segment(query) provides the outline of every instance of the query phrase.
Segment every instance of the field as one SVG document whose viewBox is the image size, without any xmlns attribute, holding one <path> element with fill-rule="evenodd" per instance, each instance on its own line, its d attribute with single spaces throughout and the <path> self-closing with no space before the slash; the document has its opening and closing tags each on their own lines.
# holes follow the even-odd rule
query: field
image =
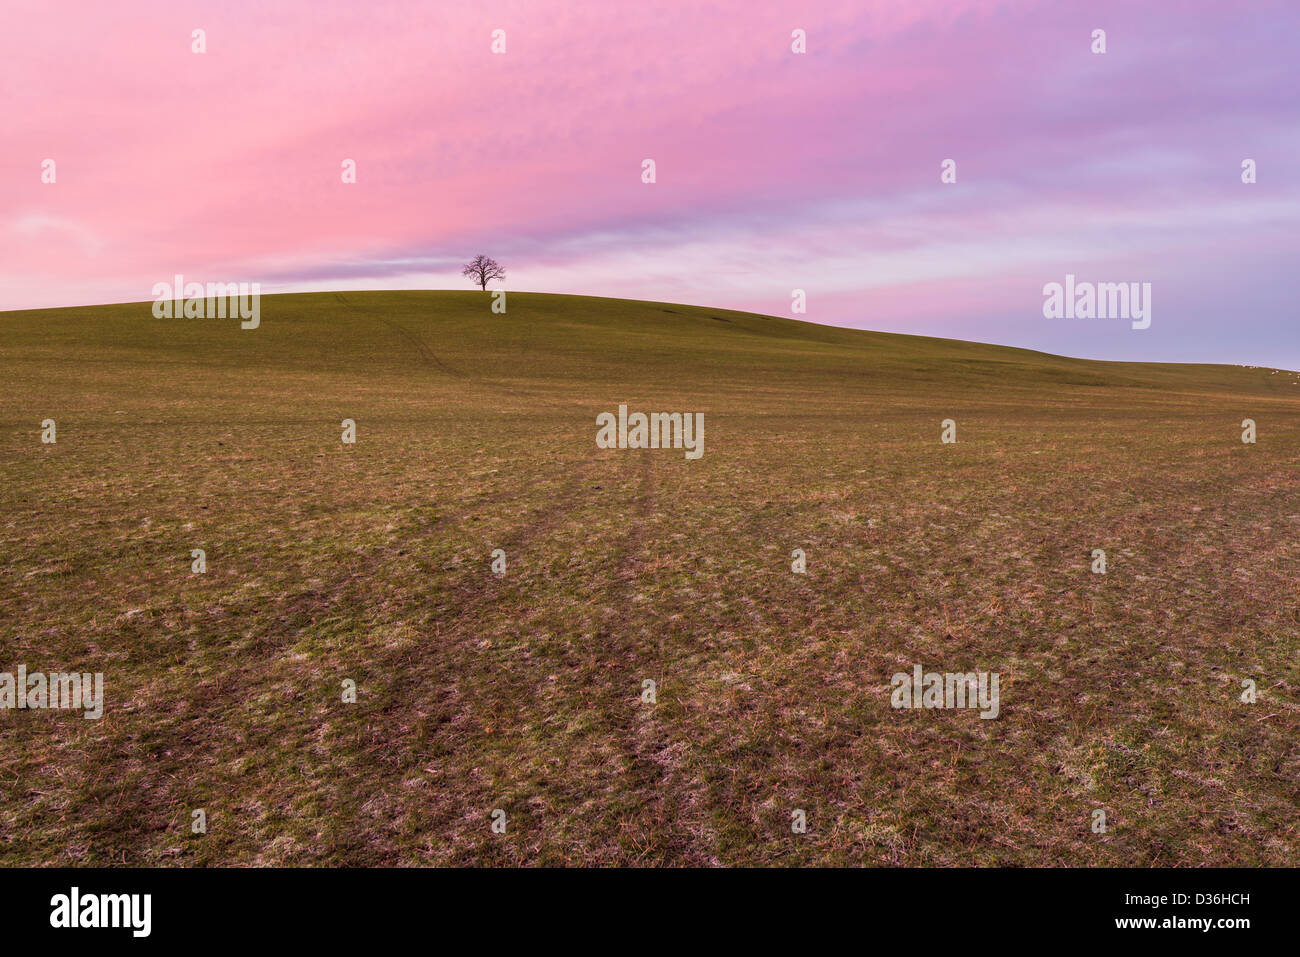
<svg viewBox="0 0 1300 957">
<path fill-rule="evenodd" d="M 0 865 L 1298 865 L 1300 852 L 1300 376 L 1231 366 L 1098 363 L 972 343 L 844 330 L 786 319 L 668 304 L 512 292 L 501 316 L 482 292 L 409 292 L 264 296 L 258 330 L 227 319 L 153 319 L 149 303 L 0 313 L 0 670 L 103 672 L 104 718 L 57 710 L 0 710 Z M 927 670 L 1001 674 L 1000 713 L 891 708 L 890 676 L 919 664 Z M 703 412 L 705 452 L 596 448 L 596 417 L 623 404 L 638 412 Z M 1243 418 L 1256 420 L 1258 443 L 1241 442 Z M 940 442 L 942 420 L 956 421 L 956 443 Z M 41 442 L 44 419 L 57 421 L 57 443 Z M 1092 572 L 1093 549 L 1106 550 L 1106 574 Z M 206 551 L 206 573 L 192 572 L 192 549 Z"/>
</svg>

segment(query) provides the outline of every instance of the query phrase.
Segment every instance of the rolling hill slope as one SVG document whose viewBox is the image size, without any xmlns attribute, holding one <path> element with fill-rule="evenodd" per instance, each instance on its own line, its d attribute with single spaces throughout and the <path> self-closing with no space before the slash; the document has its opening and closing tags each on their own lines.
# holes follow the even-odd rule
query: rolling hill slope
<svg viewBox="0 0 1300 957">
<path fill-rule="evenodd" d="M 1246 865 L 1299 863 L 1300 599 L 1300 386 L 1294 373 L 1236 367 L 1090 362 L 995 346 L 839 329 L 780 318 L 667 304 L 510 292 L 505 316 L 479 291 L 264 296 L 257 330 L 228 319 L 153 319 L 149 303 L 0 313 L 0 670 L 104 672 L 105 716 L 0 709 L 0 863 L 184 864 L 717 863 Z M 891 708 L 891 675 L 924 669 L 1001 674 L 1001 714 Z M 705 452 L 596 448 L 596 417 L 624 403 L 637 412 L 703 412 Z M 1258 423 L 1258 443 L 1241 442 L 1243 418 Z M 41 443 L 42 420 L 57 422 L 57 443 Z M 957 443 L 940 442 L 942 420 L 955 420 Z M 191 833 L 193 810 L 205 810 L 208 833 Z M 356 422 L 356 444 L 341 442 L 341 420 Z M 791 833 L 794 810 L 806 812 L 808 833 Z M 506 811 L 506 834 L 492 832 L 493 809 Z M 1093 573 L 1094 549 L 1106 550 L 1107 573 Z M 192 550 L 205 551 L 206 572 L 192 573 Z"/>
</svg>

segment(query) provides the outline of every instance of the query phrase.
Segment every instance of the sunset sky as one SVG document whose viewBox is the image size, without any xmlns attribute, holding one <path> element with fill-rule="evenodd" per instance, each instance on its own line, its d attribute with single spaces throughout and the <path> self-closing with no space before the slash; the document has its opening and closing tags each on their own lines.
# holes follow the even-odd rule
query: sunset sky
<svg viewBox="0 0 1300 957">
<path fill-rule="evenodd" d="M 1094 358 L 1235 362 L 1300 368 L 1300 4 L 1292 2 L 933 0 L 684 3 L 618 2 L 339 3 L 322 0 L 108 3 L 7 0 L 0 42 L 0 309 L 150 300 L 152 285 L 177 273 L 199 281 L 261 281 L 263 293 L 319 289 L 469 288 L 458 267 L 478 251 L 497 257 L 509 271 L 506 288 L 675 301 L 790 315 L 791 289 L 807 291 L 809 321 L 994 342 Z M 1082 280 L 1152 283 L 1152 327 L 1133 331 L 1127 321 L 1044 319 L 1042 286 L 1070 273 Z M 940 163 L 956 160 L 957 183 L 940 183 Z M 1258 183 L 1241 183 L 1241 162 L 1256 160 Z M 641 183 L 642 159 L 656 160 L 657 183 Z M 342 160 L 356 160 L 357 184 L 341 183 Z M 793 29 L 806 30 L 808 53 L 791 52 Z M 1096 28 L 1106 30 L 1107 54 L 1089 52 Z M 191 53 L 193 29 L 206 30 L 206 54 Z M 41 183 L 42 160 L 56 161 L 57 182 Z M 507 53 L 490 52 L 495 29 L 505 30 Z"/>
</svg>

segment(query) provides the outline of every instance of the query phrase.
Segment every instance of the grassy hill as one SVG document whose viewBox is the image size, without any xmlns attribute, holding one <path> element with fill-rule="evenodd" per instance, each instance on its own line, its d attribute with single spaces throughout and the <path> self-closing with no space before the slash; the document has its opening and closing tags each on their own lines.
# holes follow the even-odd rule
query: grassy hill
<svg viewBox="0 0 1300 957">
<path fill-rule="evenodd" d="M 149 303 L 0 313 L 0 670 L 104 672 L 107 713 L 99 722 L 58 711 L 0 711 L 0 864 L 986 864 L 1239 865 L 1300 863 L 1300 704 L 1300 379 L 1293 373 L 1225 366 L 1100 363 L 980 344 L 839 329 L 772 317 L 662 303 L 511 293 L 503 316 L 482 292 L 405 292 L 264 296 L 258 330 L 228 319 L 153 319 Z M 623 403 L 643 412 L 704 412 L 706 454 L 596 448 L 596 416 Z M 1001 714 L 890 708 L 891 674 L 925 670 L 1000 672 Z M 1242 419 L 1258 422 L 1258 444 L 1241 443 Z M 957 444 L 940 443 L 941 420 L 957 421 Z M 43 419 L 57 420 L 57 444 L 41 444 Z M 342 419 L 356 420 L 356 445 L 340 442 Z M 207 834 L 191 834 L 193 810 L 207 812 Z M 791 833 L 792 810 L 806 811 L 807 834 Z M 1258 702 L 1240 702 L 1243 678 L 1256 682 Z M 1089 570 L 1096 548 L 1107 551 L 1107 574 Z M 807 574 L 791 572 L 793 549 L 807 553 Z M 191 550 L 202 548 L 208 571 L 191 573 Z M 506 834 L 490 830 L 492 810 L 506 811 Z M 488 567 L 496 548 L 507 553 L 504 576 Z M 356 681 L 357 703 L 340 700 L 343 680 Z M 1090 830 L 1095 809 L 1107 811 L 1106 833 Z M 656 682 L 657 704 L 641 701 L 644 680 Z"/>
</svg>

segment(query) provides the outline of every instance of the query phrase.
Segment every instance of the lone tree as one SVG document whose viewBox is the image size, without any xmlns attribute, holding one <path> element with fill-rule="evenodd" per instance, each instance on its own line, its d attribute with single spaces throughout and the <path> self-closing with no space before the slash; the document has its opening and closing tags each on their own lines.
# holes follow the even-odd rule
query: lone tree
<svg viewBox="0 0 1300 957">
<path fill-rule="evenodd" d="M 504 268 L 492 258 L 479 254 L 463 268 L 462 274 L 469 277 L 485 291 L 488 282 L 495 279 L 503 280 L 507 277 Z"/>
</svg>

